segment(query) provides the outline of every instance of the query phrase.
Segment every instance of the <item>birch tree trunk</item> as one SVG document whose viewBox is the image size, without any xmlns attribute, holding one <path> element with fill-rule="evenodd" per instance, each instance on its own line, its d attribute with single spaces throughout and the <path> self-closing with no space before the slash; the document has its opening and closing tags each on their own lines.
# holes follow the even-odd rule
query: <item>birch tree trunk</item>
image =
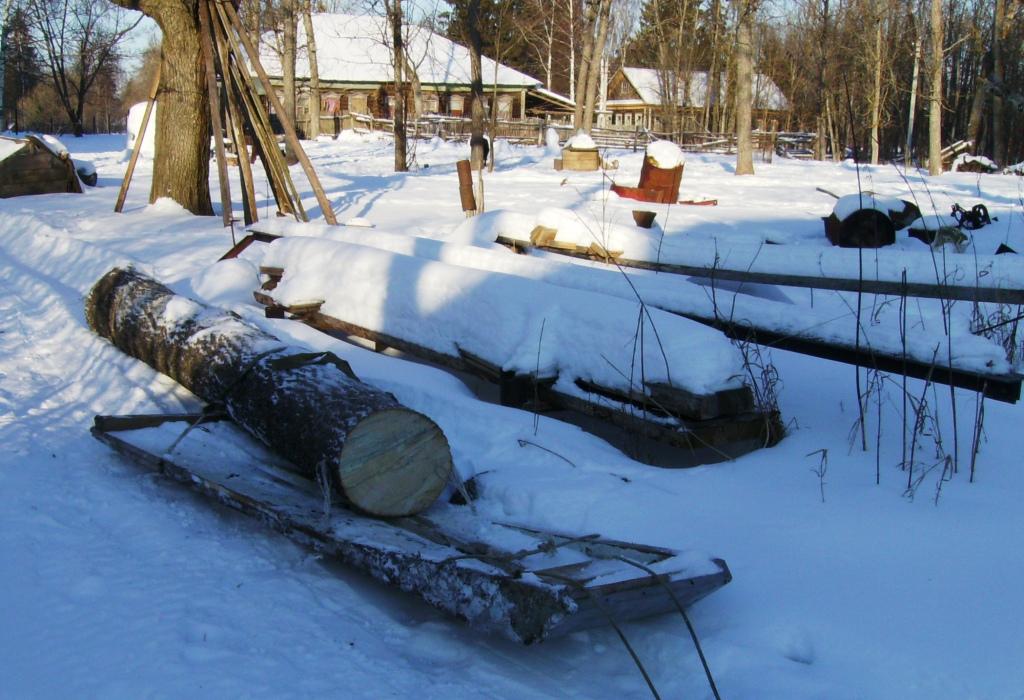
<svg viewBox="0 0 1024 700">
<path fill-rule="evenodd" d="M 941 0 L 931 0 L 931 79 L 929 103 L 929 132 L 928 167 L 930 175 L 938 175 L 942 173 L 941 151 L 942 95 L 943 67 L 943 29 Z"/>
<path fill-rule="evenodd" d="M 916 108 L 916 101 L 918 89 L 920 67 L 921 49 L 921 42 L 919 37 L 915 42 L 914 47 L 914 56 L 908 112 L 908 121 L 905 148 L 904 161 L 905 168 L 909 168 L 912 162 L 913 139 Z"/>
<path fill-rule="evenodd" d="M 883 20 L 883 9 L 880 1 L 875 5 L 875 40 L 873 60 L 874 64 L 874 78 L 872 95 L 870 107 L 871 111 L 871 131 L 870 135 L 871 151 L 871 165 L 878 165 L 880 157 L 880 132 L 881 106 L 882 69 L 883 34 L 882 30 Z"/>
<path fill-rule="evenodd" d="M 315 139 L 320 135 L 320 107 L 321 103 L 318 65 L 317 58 L 317 48 L 311 14 L 312 16 L 311 2 L 307 1 L 302 11 L 310 73 L 310 91 L 308 99 L 309 109 L 309 126 L 306 138 Z"/>
<path fill-rule="evenodd" d="M 736 47 L 736 97 L 735 108 L 736 122 L 737 154 L 735 175 L 754 175 L 752 137 L 751 133 L 752 91 L 752 26 L 755 7 L 752 0 L 735 0 L 738 21 Z"/>
</svg>

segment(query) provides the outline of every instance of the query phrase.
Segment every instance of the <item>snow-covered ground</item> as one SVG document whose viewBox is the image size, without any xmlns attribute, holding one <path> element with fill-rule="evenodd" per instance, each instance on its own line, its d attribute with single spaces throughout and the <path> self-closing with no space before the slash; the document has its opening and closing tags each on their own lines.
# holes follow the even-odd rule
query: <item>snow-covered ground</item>
<svg viewBox="0 0 1024 700">
<path fill-rule="evenodd" d="M 854 368 L 775 350 L 782 414 L 790 432 L 780 445 L 719 465 L 680 470 L 646 467 L 571 425 L 483 402 L 450 374 L 338 342 L 292 322 L 264 320 L 238 267 L 209 267 L 232 243 L 219 218 L 193 218 L 169 201 L 146 206 L 151 166 L 142 160 L 122 215 L 111 212 L 124 169 L 123 136 L 66 140 L 74 156 L 96 163 L 101 185 L 84 193 L 0 199 L 0 697 L 472 697 L 644 697 L 647 687 L 612 629 L 599 629 L 525 648 L 481 636 L 404 595 L 314 556 L 251 521 L 125 462 L 87 434 L 94 414 L 172 411 L 195 408 L 196 400 L 180 387 L 91 334 L 83 319 L 82 296 L 114 263 L 133 262 L 178 290 L 234 309 L 287 340 L 332 350 L 349 361 L 358 375 L 435 419 L 449 437 L 459 472 L 479 476 L 481 516 L 540 527 L 708 552 L 726 559 L 736 579 L 690 611 L 723 698 L 1024 698 L 1024 507 L 1021 407 L 987 401 L 974 484 L 968 481 L 977 398 L 957 390 L 955 430 L 948 386 L 927 391 L 931 422 L 916 454 L 917 491 L 909 497 L 902 461 L 903 393 L 896 377 L 869 401 L 867 452 L 860 445 Z M 974 248 L 989 254 L 1001 243 L 1024 252 L 1024 182 L 1020 177 L 959 174 L 931 178 L 894 169 L 779 160 L 757 166 L 757 176 L 735 179 L 729 157 L 688 155 L 681 193 L 687 199 L 716 198 L 719 207 L 655 207 L 667 237 L 825 247 L 821 221 L 834 204 L 817 186 L 845 195 L 861 186 L 884 196 L 915 196 L 926 215 L 983 202 L 998 221 L 974 234 Z M 450 240 L 462 222 L 454 164 L 466 146 L 419 142 L 415 172 L 395 175 L 388 142 L 349 135 L 308 146 L 340 221 L 361 217 L 382 231 Z M 605 198 L 606 174 L 555 172 L 543 150 L 497 143 L 497 171 L 486 176 L 486 205 L 532 215 L 546 207 L 568 208 L 602 221 L 629 225 L 631 204 Z M 668 615 L 623 626 L 664 698 L 711 697 L 682 620 Z M 782 292 L 797 303 L 852 316 L 850 296 L 790 289 Z M 635 185 L 642 156 L 624 151 L 605 155 L 622 163 L 615 179 Z M 934 467 L 937 438 L 948 455 L 957 450 L 958 474 Z M 921 302 L 915 323 L 942 324 L 933 304 Z M 295 168 L 306 207 L 318 217 L 315 200 Z M 866 303 L 883 320 L 895 301 Z M 272 214 L 265 185 L 260 185 L 261 215 Z M 958 302 L 952 314 L 962 321 L 971 309 Z M 923 384 L 911 380 L 908 390 L 917 401 Z M 245 258 L 257 264 L 262 251 L 254 247 Z M 437 518 L 456 506 L 436 505 Z"/>
</svg>

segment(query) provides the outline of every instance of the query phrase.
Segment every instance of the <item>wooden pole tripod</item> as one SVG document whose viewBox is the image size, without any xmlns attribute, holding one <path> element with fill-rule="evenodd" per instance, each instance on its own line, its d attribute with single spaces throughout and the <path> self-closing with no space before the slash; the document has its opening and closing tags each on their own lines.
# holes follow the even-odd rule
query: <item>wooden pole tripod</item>
<svg viewBox="0 0 1024 700">
<path fill-rule="evenodd" d="M 210 104 L 210 112 L 224 226 L 231 225 L 233 218 L 225 143 L 225 131 L 235 148 L 241 181 L 244 222 L 247 226 L 258 220 L 253 172 L 247 157 L 246 137 L 251 137 L 255 154 L 263 165 L 280 214 L 290 214 L 300 221 L 309 221 L 271 126 L 269 115 L 262 101 L 248 66 L 252 67 L 261 86 L 283 127 L 285 141 L 296 155 L 327 223 L 337 225 L 334 212 L 312 165 L 300 144 L 295 128 L 259 60 L 259 55 L 244 29 L 230 0 L 200 0 L 198 8 L 203 59 Z M 121 212 L 159 86 L 159 72 L 151 90 L 149 101 L 115 209 Z"/>
</svg>

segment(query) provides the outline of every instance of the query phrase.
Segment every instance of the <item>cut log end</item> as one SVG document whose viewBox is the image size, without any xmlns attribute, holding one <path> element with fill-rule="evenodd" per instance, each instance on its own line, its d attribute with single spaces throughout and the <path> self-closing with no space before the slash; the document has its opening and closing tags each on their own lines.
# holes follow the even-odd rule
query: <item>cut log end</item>
<svg viewBox="0 0 1024 700">
<path fill-rule="evenodd" d="M 386 517 L 402 516 L 423 511 L 435 501 L 448 483 L 453 468 L 449 446 L 441 429 L 426 416 L 404 408 L 397 408 L 374 413 L 358 424 L 350 433 L 339 458 L 336 474 L 340 488 L 352 505 L 369 514 Z"/>
</svg>

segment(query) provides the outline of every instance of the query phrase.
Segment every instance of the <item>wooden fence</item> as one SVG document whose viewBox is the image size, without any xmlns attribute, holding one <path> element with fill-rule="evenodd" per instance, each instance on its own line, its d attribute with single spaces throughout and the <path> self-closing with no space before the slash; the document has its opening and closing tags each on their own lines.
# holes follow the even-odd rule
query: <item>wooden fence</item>
<svg viewBox="0 0 1024 700">
<path fill-rule="evenodd" d="M 638 126 L 630 129 L 593 127 L 590 136 L 599 148 L 644 149 L 653 140 L 671 140 L 687 152 L 736 153 L 736 135 L 728 133 L 688 132 L 659 133 Z M 811 158 L 813 153 L 816 137 L 814 133 L 753 130 L 752 135 L 755 152 L 764 160 L 770 162 L 775 154 L 786 157 Z M 540 119 L 498 120 L 492 137 L 519 143 L 542 144 L 546 142 L 545 134 L 550 128 L 557 132 L 561 144 L 576 132 L 571 125 L 550 123 Z M 422 117 L 408 123 L 407 134 L 412 138 L 439 138 L 450 141 L 468 140 L 470 136 L 471 122 L 467 117 Z M 340 121 L 324 118 L 324 132 L 345 128 L 374 132 L 394 133 L 394 120 L 377 118 L 370 115 L 351 114 L 340 117 Z M 490 132 L 491 126 L 488 121 L 485 128 Z"/>
</svg>

